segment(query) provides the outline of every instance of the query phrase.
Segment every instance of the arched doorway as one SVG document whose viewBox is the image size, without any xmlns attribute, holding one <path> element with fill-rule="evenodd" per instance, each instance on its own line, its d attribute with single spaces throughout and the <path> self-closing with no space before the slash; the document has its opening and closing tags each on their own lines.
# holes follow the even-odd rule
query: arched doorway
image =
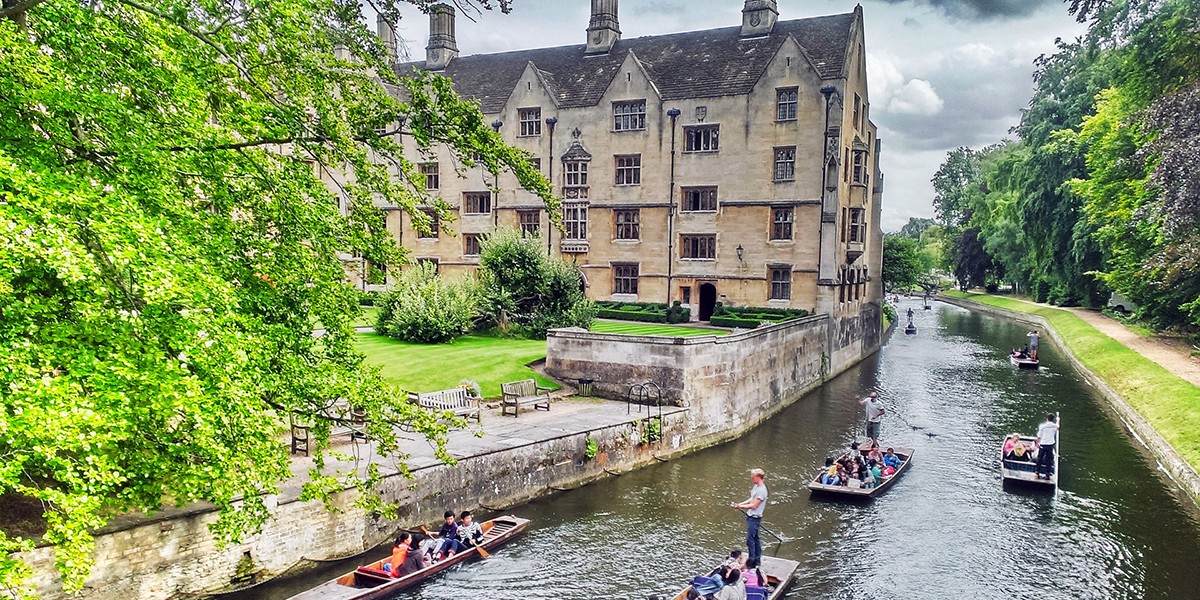
<svg viewBox="0 0 1200 600">
<path fill-rule="evenodd" d="M 699 321 L 709 321 L 714 311 L 717 298 L 717 291 L 714 284 L 705 282 L 699 286 Z"/>
</svg>

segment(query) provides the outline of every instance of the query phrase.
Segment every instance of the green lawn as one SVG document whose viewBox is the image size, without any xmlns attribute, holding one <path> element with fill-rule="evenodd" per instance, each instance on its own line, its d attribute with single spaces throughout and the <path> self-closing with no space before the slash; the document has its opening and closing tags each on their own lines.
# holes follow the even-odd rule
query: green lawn
<svg viewBox="0 0 1200 600">
<path fill-rule="evenodd" d="M 379 310 L 378 308 L 371 306 L 362 306 L 363 314 L 353 322 L 353 327 L 373 327 L 376 325 L 376 321 Z"/>
<path fill-rule="evenodd" d="M 590 330 L 594 332 L 649 336 L 690 337 L 709 335 L 726 335 L 730 332 L 725 330 L 662 324 L 625 321 L 596 320 Z"/>
<path fill-rule="evenodd" d="M 358 334 L 357 347 L 366 354 L 368 363 L 380 366 L 384 379 L 409 391 L 433 391 L 457 387 L 462 379 L 469 379 L 480 383 L 484 397 L 493 398 L 501 396 L 501 383 L 534 377 L 542 385 L 557 388 L 551 381 L 537 374 L 525 365 L 546 357 L 546 342 L 542 340 L 528 340 L 475 335 L 464 336 L 448 344 L 417 344 L 399 341 L 379 334 Z"/>
<path fill-rule="evenodd" d="M 1193 467 L 1200 469 L 1200 388 L 1176 376 L 1160 366 L 1099 331 L 1070 312 L 993 295 L 947 291 L 944 295 L 968 300 L 1016 312 L 1039 315 L 1045 318 L 1065 341 L 1070 351 L 1089 369 L 1103 379 L 1152 425 Z"/>
</svg>

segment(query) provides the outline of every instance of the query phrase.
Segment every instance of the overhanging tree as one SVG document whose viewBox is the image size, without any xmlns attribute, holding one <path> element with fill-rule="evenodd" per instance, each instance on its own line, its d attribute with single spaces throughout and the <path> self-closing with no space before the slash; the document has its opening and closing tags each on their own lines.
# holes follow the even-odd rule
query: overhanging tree
<svg viewBox="0 0 1200 600">
<path fill-rule="evenodd" d="M 222 0 L 3 0 L 0 14 L 0 378 L 0 502 L 32 499 L 45 507 L 45 540 L 53 544 L 66 589 L 78 590 L 88 573 L 93 532 L 116 513 L 208 500 L 221 510 L 212 532 L 223 541 L 237 540 L 268 517 L 263 499 L 291 475 L 281 432 L 290 418 L 314 423 L 317 468 L 325 466 L 329 433 L 353 406 L 366 415 L 367 435 L 383 456 L 398 453 L 394 424 L 407 423 L 430 438 L 445 460 L 444 427 L 407 404 L 354 352 L 350 325 L 358 310 L 356 292 L 345 283 L 340 253 L 356 253 L 379 265 L 403 260 L 376 202 L 397 206 L 428 228 L 425 206 L 446 213 L 426 192 L 415 165 L 403 157 L 404 144 L 425 152 L 442 143 L 460 165 L 480 161 L 492 172 L 507 170 L 554 208 L 550 187 L 519 150 L 504 145 L 474 104 L 458 98 L 446 79 L 419 74 L 403 80 L 394 76 L 357 0 L 296 0 L 250 3 Z M 371 469 L 311 475 L 303 497 L 320 499 L 345 486 L 358 487 L 360 507 L 387 510 L 371 492 L 379 472 Z M 1 559 L 0 588 L 18 596 L 28 569 L 19 560 Z M 5 527 L 0 530 L 0 558 L 33 543 Z M 401 2 L 386 0 L 371 5 L 394 23 Z M 347 170 L 355 176 L 331 193 L 328 174 Z M 316 339 L 310 333 L 318 321 L 329 333 Z M 509 5 L 481 0 L 479 8 Z"/>
</svg>

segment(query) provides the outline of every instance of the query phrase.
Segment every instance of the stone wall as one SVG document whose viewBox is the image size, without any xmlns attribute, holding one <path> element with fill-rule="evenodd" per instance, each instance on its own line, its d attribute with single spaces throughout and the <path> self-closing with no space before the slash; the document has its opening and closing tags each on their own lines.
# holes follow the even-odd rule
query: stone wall
<svg viewBox="0 0 1200 600">
<path fill-rule="evenodd" d="M 652 380 L 662 388 L 665 401 L 687 408 L 692 435 L 689 444 L 712 443 L 735 436 L 762 421 L 824 381 L 850 367 L 879 347 L 882 327 L 878 305 L 870 304 L 860 315 L 837 318 L 819 315 L 725 336 L 678 338 L 598 334 L 576 329 L 556 330 L 549 333 L 546 369 L 550 375 L 566 382 L 593 378 L 595 391 L 606 398 L 625 399 L 631 384 Z"/>
<path fill-rule="evenodd" d="M 299 572 L 317 563 L 355 556 L 390 539 L 401 525 L 436 522 L 445 509 L 503 509 L 558 490 L 580 486 L 596 479 L 735 438 L 878 348 L 881 326 L 875 304 L 874 316 L 832 318 L 822 315 L 720 337 L 676 338 L 595 334 L 579 330 L 557 330 L 550 333 L 547 366 L 549 374 L 569 383 L 584 377 L 595 379 L 598 395 L 623 399 L 630 383 L 652 380 L 660 384 L 672 408 L 665 411 L 661 442 L 641 444 L 642 420 L 550 437 L 502 451 L 462 458 L 456 466 L 437 465 L 413 470 L 411 480 L 396 475 L 383 482 L 383 497 L 402 506 L 398 521 L 378 518 L 353 507 L 355 492 L 347 491 L 333 497 L 336 513 L 312 502 L 268 500 L 272 516 L 261 532 L 240 543 L 220 548 L 207 531 L 217 514 L 204 506 L 181 514 L 114 528 L 97 536 L 94 568 L 82 597 L 98 600 L 162 600 L 203 597 L 236 589 L 238 573 L 252 572 L 259 581 Z M 35 568 L 34 584 L 44 600 L 64 600 L 49 546 L 24 555 Z M 588 436 L 597 441 L 600 452 L 592 461 L 584 456 Z"/>
<path fill-rule="evenodd" d="M 413 478 L 390 477 L 381 488 L 384 499 L 400 503 L 399 522 L 378 518 L 353 507 L 355 493 L 347 491 L 333 497 L 339 512 L 326 511 L 315 502 L 267 502 L 273 516 L 260 532 L 241 543 L 220 549 L 206 527 L 217 519 L 212 510 L 201 510 L 97 535 L 94 568 L 81 597 L 93 600 L 160 600 L 204 597 L 242 587 L 233 581 L 246 562 L 259 581 L 305 570 L 316 563 L 356 556 L 394 537 L 401 525 L 437 522 L 445 509 L 489 509 L 517 505 L 559 489 L 577 487 L 611 473 L 632 469 L 656 461 L 655 457 L 683 452 L 686 441 L 686 410 L 664 413 L 661 442 L 642 445 L 640 424 L 624 424 L 568 434 L 493 453 L 463 459 L 455 466 L 439 465 L 413 471 Z M 53 562 L 52 548 L 43 546 L 23 556 L 35 569 L 34 585 L 43 600 L 65 599 Z M 589 461 L 584 455 L 588 436 L 597 441 L 599 453 Z"/>
</svg>

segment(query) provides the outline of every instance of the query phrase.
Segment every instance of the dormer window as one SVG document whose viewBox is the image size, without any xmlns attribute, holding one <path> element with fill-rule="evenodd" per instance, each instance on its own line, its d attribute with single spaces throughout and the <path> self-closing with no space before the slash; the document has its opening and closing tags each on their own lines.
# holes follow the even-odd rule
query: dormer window
<svg viewBox="0 0 1200 600">
<path fill-rule="evenodd" d="M 564 161 L 564 180 L 563 185 L 567 187 L 588 186 L 588 163 L 585 161 Z"/>
</svg>

